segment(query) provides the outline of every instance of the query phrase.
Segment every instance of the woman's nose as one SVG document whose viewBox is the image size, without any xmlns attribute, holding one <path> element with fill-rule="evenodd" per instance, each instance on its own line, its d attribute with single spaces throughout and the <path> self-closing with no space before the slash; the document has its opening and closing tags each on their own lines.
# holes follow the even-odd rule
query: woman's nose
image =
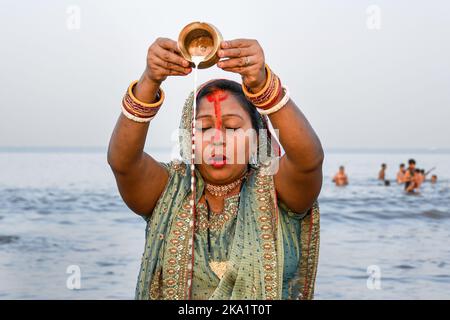
<svg viewBox="0 0 450 320">
<path fill-rule="evenodd" d="M 218 146 L 223 145 L 224 139 L 223 134 L 221 130 L 215 129 L 214 135 L 211 138 L 211 142 L 214 146 Z"/>
<path fill-rule="evenodd" d="M 216 138 L 216 136 L 214 136 L 211 141 L 211 144 L 214 146 L 222 146 L 223 144 L 223 139 L 219 138 Z"/>
<path fill-rule="evenodd" d="M 221 141 L 214 139 L 212 141 L 212 145 L 217 146 L 219 146 L 223 144 L 222 141 Z"/>
</svg>

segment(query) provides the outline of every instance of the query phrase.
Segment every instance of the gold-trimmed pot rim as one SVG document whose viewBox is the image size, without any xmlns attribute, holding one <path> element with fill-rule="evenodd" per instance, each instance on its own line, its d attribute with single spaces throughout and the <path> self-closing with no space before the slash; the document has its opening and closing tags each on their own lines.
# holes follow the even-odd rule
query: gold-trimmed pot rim
<svg viewBox="0 0 450 320">
<path fill-rule="evenodd" d="M 210 67 L 218 62 L 220 58 L 219 58 L 217 54 L 220 47 L 220 44 L 223 39 L 221 34 L 217 28 L 213 25 L 209 23 L 202 22 L 193 22 L 185 26 L 180 33 L 178 39 L 178 47 L 183 57 L 187 60 L 193 63 L 191 54 L 189 52 L 187 47 L 186 40 L 191 33 L 196 30 L 201 33 L 202 31 L 207 34 L 212 38 L 213 42 L 213 46 L 212 50 L 199 65 L 198 68 L 202 69 Z"/>
</svg>

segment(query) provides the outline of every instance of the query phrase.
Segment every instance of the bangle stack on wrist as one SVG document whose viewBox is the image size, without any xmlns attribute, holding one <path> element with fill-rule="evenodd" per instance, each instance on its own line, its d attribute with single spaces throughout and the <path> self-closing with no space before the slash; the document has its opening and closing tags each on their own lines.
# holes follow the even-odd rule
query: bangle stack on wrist
<svg viewBox="0 0 450 320">
<path fill-rule="evenodd" d="M 279 110 L 286 105 L 289 100 L 289 93 L 286 87 L 282 86 L 279 77 L 273 73 L 270 69 L 266 63 L 267 81 L 263 88 L 260 92 L 254 94 L 250 93 L 243 83 L 242 86 L 244 93 L 246 97 L 252 104 L 256 106 L 258 111 L 262 114 L 267 115 L 275 112 Z M 284 94 L 283 98 L 277 103 L 281 95 Z"/>
<path fill-rule="evenodd" d="M 134 96 L 133 91 L 134 87 L 138 81 L 137 80 L 131 83 L 122 101 L 122 112 L 127 118 L 136 122 L 144 123 L 149 122 L 152 120 L 160 108 L 165 98 L 165 95 L 162 89 L 159 89 L 156 96 L 157 102 L 153 103 L 145 103 L 140 101 Z"/>
</svg>

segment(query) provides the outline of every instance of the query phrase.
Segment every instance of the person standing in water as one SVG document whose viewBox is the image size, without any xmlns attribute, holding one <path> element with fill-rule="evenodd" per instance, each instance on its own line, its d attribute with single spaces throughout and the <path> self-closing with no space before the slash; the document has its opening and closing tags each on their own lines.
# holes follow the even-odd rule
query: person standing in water
<svg viewBox="0 0 450 320">
<path fill-rule="evenodd" d="M 386 170 L 387 166 L 384 162 L 381 166 L 381 170 L 379 172 L 378 176 L 378 180 L 386 181 L 385 180 Z"/>
<path fill-rule="evenodd" d="M 403 180 L 403 183 L 405 183 L 405 190 L 408 190 L 409 187 L 412 182 L 415 172 L 416 161 L 413 159 L 409 159 L 408 162 L 408 168 L 405 173 Z"/>
<path fill-rule="evenodd" d="M 343 186 L 348 185 L 348 177 L 346 173 L 345 174 L 345 170 L 344 166 L 340 166 L 339 169 L 338 173 L 335 175 L 332 181 L 337 185 L 335 186 Z"/>
<path fill-rule="evenodd" d="M 422 175 L 420 169 L 415 169 L 411 179 L 410 178 L 409 183 L 405 190 L 408 193 L 415 193 L 420 188 L 422 181 Z"/>
<path fill-rule="evenodd" d="M 404 183 L 404 179 L 406 171 L 405 168 L 405 164 L 403 163 L 401 163 L 399 167 L 399 170 L 397 174 L 397 183 L 400 184 Z"/>
<path fill-rule="evenodd" d="M 435 174 L 433 174 L 430 181 L 432 184 L 436 184 L 437 182 L 437 175 Z"/>
</svg>

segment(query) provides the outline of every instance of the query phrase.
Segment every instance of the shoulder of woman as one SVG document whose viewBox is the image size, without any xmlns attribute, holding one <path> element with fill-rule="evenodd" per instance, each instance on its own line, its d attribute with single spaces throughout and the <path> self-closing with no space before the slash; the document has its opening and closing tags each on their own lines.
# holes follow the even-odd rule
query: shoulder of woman
<svg viewBox="0 0 450 320">
<path fill-rule="evenodd" d="M 160 162 L 161 165 L 165 167 L 168 171 L 169 172 L 169 176 L 175 175 L 179 175 L 184 176 L 186 175 L 187 168 L 187 164 L 182 161 L 178 159 L 176 159 L 167 163 L 165 162 Z"/>
<path fill-rule="evenodd" d="M 253 178 L 253 182 L 257 184 L 259 188 L 262 184 L 272 184 L 273 188 L 275 188 L 274 183 L 273 177 L 275 173 L 274 168 L 272 163 L 267 165 L 263 165 L 256 167 L 252 173 L 254 174 Z M 278 197 L 278 195 L 276 195 L 277 199 L 277 203 L 278 207 L 282 213 L 292 218 L 297 219 L 303 219 L 311 209 L 309 209 L 303 212 L 296 212 L 292 210 L 282 201 Z M 274 190 L 275 194 L 277 192 Z"/>
</svg>

